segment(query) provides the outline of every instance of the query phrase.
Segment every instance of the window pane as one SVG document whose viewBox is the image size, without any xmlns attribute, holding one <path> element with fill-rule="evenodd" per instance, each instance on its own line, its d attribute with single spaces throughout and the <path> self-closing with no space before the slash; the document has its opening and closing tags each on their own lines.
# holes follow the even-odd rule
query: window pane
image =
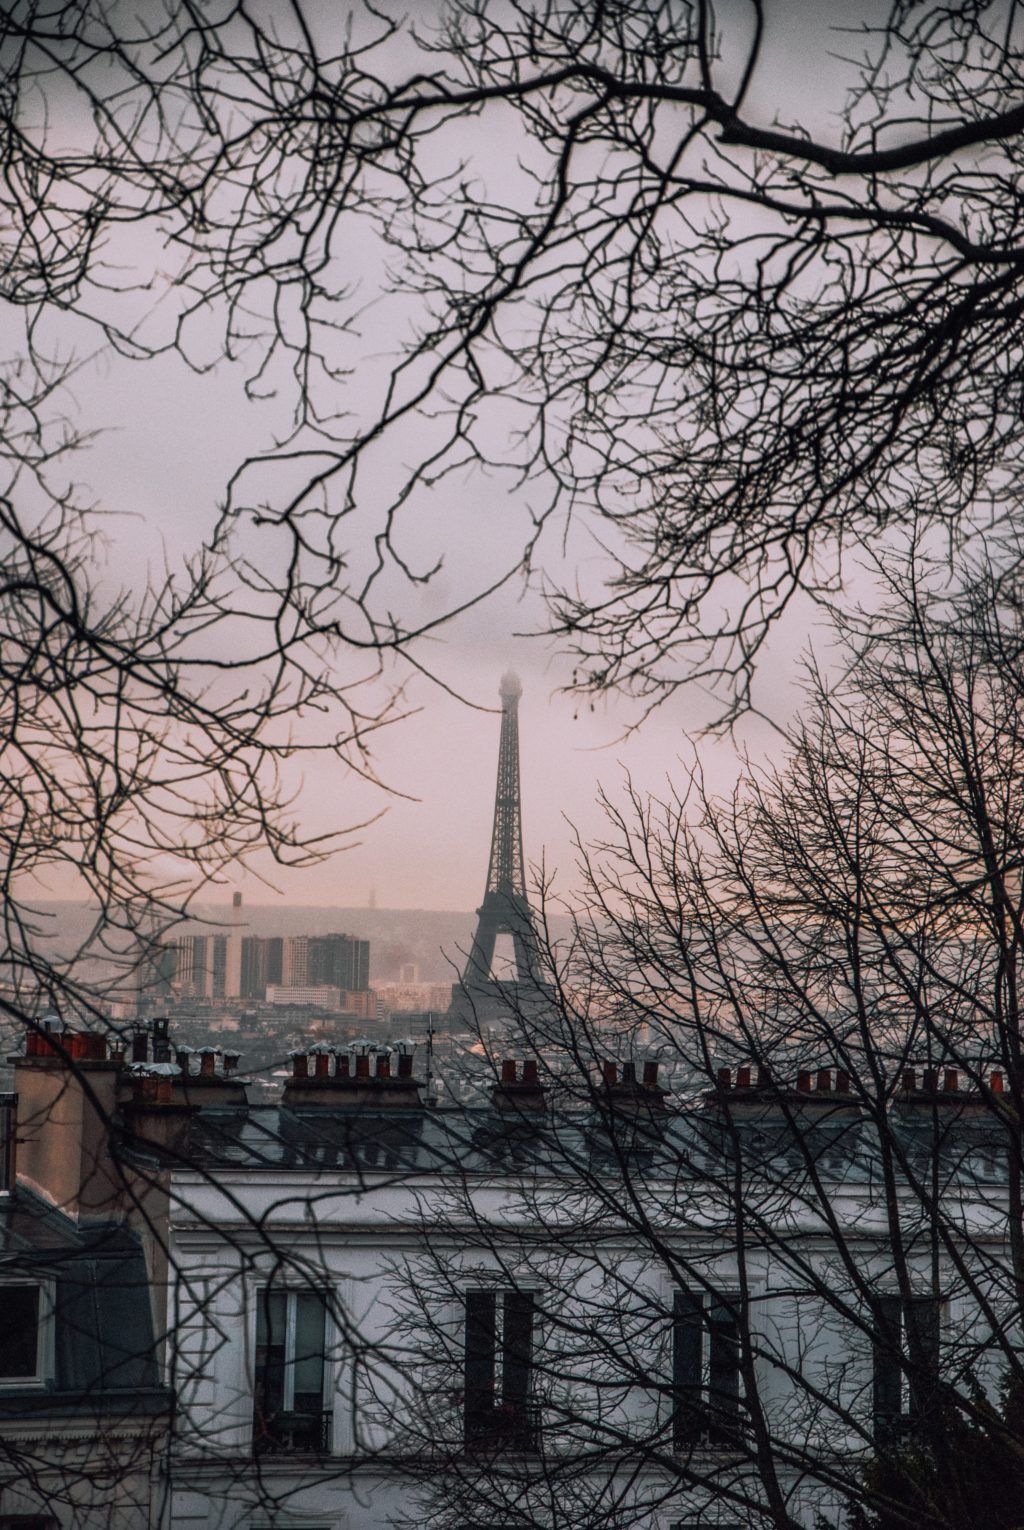
<svg viewBox="0 0 1024 1530">
<path fill-rule="evenodd" d="M 0 1378 L 34 1378 L 37 1374 L 40 1287 L 32 1285 L 2 1285 L 0 1289 Z"/>
<path fill-rule="evenodd" d="M 264 1289 L 258 1293 L 256 1354 L 255 1363 L 257 1400 L 260 1411 L 266 1416 L 279 1411 L 284 1407 L 284 1373 L 287 1295 L 279 1290 Z"/>
<path fill-rule="evenodd" d="M 940 1304 L 935 1298 L 911 1299 L 906 1305 L 904 1316 L 907 1354 L 909 1363 L 909 1412 L 919 1418 L 934 1405 L 938 1385 Z"/>
<path fill-rule="evenodd" d="M 280 1290 L 264 1289 L 258 1293 L 257 1320 L 257 1347 L 282 1347 L 285 1341 L 286 1321 L 286 1293 Z"/>
<path fill-rule="evenodd" d="M 721 1414 L 733 1417 L 738 1413 L 739 1393 L 739 1351 L 737 1315 L 734 1305 L 716 1297 L 711 1303 L 708 1316 L 709 1336 L 709 1396 L 712 1407 Z"/>
<path fill-rule="evenodd" d="M 326 1322 L 325 1299 L 317 1293 L 299 1292 L 295 1297 L 294 1403 L 296 1412 L 308 1411 L 312 1412 L 321 1411 L 323 1404 Z"/>
<path fill-rule="evenodd" d="M 513 1407 L 521 1406 L 528 1400 L 530 1392 L 532 1353 L 533 1297 L 530 1293 L 506 1292 L 504 1299 L 502 1401 Z"/>
</svg>

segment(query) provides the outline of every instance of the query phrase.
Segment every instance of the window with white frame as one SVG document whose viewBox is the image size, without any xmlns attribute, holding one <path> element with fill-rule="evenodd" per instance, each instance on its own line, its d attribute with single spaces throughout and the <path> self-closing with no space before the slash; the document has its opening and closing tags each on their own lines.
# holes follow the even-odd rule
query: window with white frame
<svg viewBox="0 0 1024 1530">
<path fill-rule="evenodd" d="M 52 1303 L 48 1286 L 40 1281 L 5 1281 L 0 1284 L 0 1386 L 9 1387 L 40 1385 L 47 1380 L 50 1332 L 52 1325 Z"/>
<path fill-rule="evenodd" d="M 254 1409 L 254 1448 L 262 1453 L 287 1451 L 325 1453 L 330 1449 L 331 1413 L 328 1404 L 329 1367 L 328 1362 L 329 1316 L 327 1294 L 315 1290 L 265 1287 L 256 1292 L 256 1327 Z"/>
<path fill-rule="evenodd" d="M 685 1449 L 701 1443 L 724 1444 L 735 1439 L 740 1424 L 741 1400 L 740 1355 L 739 1332 L 740 1300 L 736 1295 L 681 1289 L 674 1292 L 672 1318 L 672 1419 L 673 1443 L 676 1449 Z"/>
</svg>

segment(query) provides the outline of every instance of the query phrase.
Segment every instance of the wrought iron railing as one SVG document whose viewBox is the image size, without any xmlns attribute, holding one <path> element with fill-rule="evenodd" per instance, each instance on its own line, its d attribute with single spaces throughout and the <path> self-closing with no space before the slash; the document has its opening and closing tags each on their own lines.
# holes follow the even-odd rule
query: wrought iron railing
<svg viewBox="0 0 1024 1530">
<path fill-rule="evenodd" d="M 329 1454 L 331 1449 L 332 1427 L 332 1415 L 330 1411 L 308 1412 L 289 1412 L 283 1411 L 268 1415 L 262 1414 L 257 1410 L 254 1416 L 253 1444 L 256 1454 Z"/>
<path fill-rule="evenodd" d="M 464 1424 L 464 1437 L 466 1449 L 472 1452 L 510 1452 L 535 1455 L 541 1448 L 541 1417 L 539 1405 L 531 1403 L 500 1404 L 488 1409 L 475 1409 L 466 1412 Z"/>
</svg>

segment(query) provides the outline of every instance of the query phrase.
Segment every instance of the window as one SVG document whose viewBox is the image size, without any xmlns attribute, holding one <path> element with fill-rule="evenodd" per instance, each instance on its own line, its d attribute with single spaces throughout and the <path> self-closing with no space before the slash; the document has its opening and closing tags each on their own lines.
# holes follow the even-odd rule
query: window
<svg viewBox="0 0 1024 1530">
<path fill-rule="evenodd" d="M 938 1385 L 941 1302 L 935 1297 L 906 1298 L 896 1295 L 876 1297 L 874 1304 L 873 1401 L 875 1432 L 879 1439 L 912 1429 L 934 1404 Z"/>
<path fill-rule="evenodd" d="M 464 1391 L 464 1437 L 467 1448 L 499 1448 L 534 1453 L 539 1447 L 539 1419 L 531 1399 L 533 1360 L 534 1303 L 532 1294 L 516 1291 L 473 1290 L 466 1293 L 465 1310 Z"/>
<path fill-rule="evenodd" d="M 736 1438 L 740 1412 L 740 1383 L 737 1299 L 722 1295 L 678 1290 L 674 1296 L 672 1334 L 673 1386 L 673 1444 L 678 1450 L 699 1443 L 725 1443 Z"/>
<path fill-rule="evenodd" d="M 330 1450 L 331 1414 L 325 1407 L 327 1316 L 326 1296 L 316 1292 L 265 1288 L 257 1294 L 254 1419 L 254 1449 L 263 1452 L 326 1452 Z"/>
<path fill-rule="evenodd" d="M 43 1287 L 37 1283 L 5 1283 L 0 1286 L 0 1385 L 24 1385 L 38 1383 L 45 1379 L 44 1343 L 49 1312 Z"/>
</svg>

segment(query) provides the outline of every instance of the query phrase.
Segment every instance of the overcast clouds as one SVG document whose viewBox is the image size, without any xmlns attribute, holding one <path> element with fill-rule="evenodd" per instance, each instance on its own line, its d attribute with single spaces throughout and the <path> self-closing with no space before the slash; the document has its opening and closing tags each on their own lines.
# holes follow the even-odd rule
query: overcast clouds
<svg viewBox="0 0 1024 1530">
<path fill-rule="evenodd" d="M 334 767 L 318 764 L 307 770 L 299 811 L 307 829 L 325 833 L 384 810 L 384 817 L 360 836 L 361 843 L 327 864 L 301 872 L 271 873 L 280 895 L 297 902 L 362 904 L 373 889 L 380 906 L 473 907 L 482 892 L 489 836 L 499 717 L 464 706 L 424 680 L 410 679 L 407 695 L 416 714 L 377 737 L 374 759 L 381 777 L 402 796 L 390 799 Z M 244 368 L 227 365 L 206 376 L 188 371 L 176 356 L 136 363 L 105 354 L 79 371 L 73 387 L 82 426 L 103 431 L 75 470 L 112 518 L 108 523 L 110 576 L 140 578 L 146 562 L 175 561 L 209 534 L 229 474 L 247 452 L 263 450 L 287 426 L 283 403 L 252 404 L 243 394 Z M 559 693 L 569 671 L 547 641 L 513 636 L 544 625 L 539 597 L 516 586 L 446 627 L 423 653 L 446 683 L 478 706 L 495 707 L 498 675 L 511 664 L 523 677 L 522 732 L 527 857 L 561 867 L 563 888 L 571 888 L 569 817 L 587 838 L 600 830 L 594 798 L 600 782 L 613 794 L 626 768 L 640 786 L 658 790 L 678 757 L 692 758 L 691 740 L 712 710 L 700 693 L 678 695 L 628 740 L 620 736 L 635 713 L 616 703 L 594 711 Z M 443 541 L 446 569 L 422 597 L 425 614 L 459 601 L 513 558 L 531 507 L 530 495 L 478 474 L 445 480 L 425 513 L 424 558 Z M 836 70 L 827 57 L 826 21 L 841 18 L 841 7 L 797 5 L 774 10 L 756 108 L 771 113 L 771 82 L 812 80 L 819 103 L 827 98 L 821 82 Z M 771 715 L 784 718 L 791 712 L 796 658 L 806 642 L 814 608 L 800 602 L 777 634 L 756 697 Z M 732 743 L 704 743 L 700 751 L 711 782 L 727 786 L 736 770 Z M 387 334 L 370 318 L 359 343 L 376 358 L 387 351 Z M 755 753 L 774 744 L 771 730 L 754 719 L 744 738 Z M 569 542 L 568 561 L 597 556 L 582 527 Z M 248 899 L 261 901 L 274 895 L 253 878 L 238 879 Z M 555 534 L 543 545 L 548 566 L 558 568 L 563 552 Z M 95 345 L 95 336 L 69 330 L 65 345 Z M 785 109 L 794 116 L 798 108 L 790 93 Z"/>
</svg>

